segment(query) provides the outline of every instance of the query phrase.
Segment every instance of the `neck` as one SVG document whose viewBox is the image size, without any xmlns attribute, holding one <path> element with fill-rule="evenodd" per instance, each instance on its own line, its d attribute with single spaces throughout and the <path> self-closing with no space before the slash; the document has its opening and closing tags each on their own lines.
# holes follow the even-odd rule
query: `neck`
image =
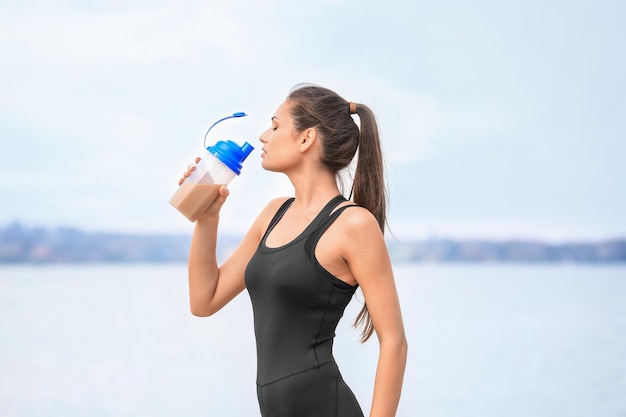
<svg viewBox="0 0 626 417">
<path fill-rule="evenodd" d="M 287 174 L 291 182 L 294 187 L 295 199 L 293 207 L 296 209 L 305 213 L 310 212 L 316 213 L 331 199 L 340 194 L 335 175 L 328 171 L 322 170 L 318 170 L 315 172 L 304 172 Z"/>
</svg>

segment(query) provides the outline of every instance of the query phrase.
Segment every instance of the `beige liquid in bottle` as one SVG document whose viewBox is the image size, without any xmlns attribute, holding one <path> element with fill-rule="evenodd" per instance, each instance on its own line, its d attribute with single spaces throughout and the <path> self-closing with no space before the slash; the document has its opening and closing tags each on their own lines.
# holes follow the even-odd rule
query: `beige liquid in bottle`
<svg viewBox="0 0 626 417">
<path fill-rule="evenodd" d="M 223 184 L 204 184 L 184 182 L 170 200 L 170 204 L 177 208 L 184 216 L 194 223 L 197 219 L 217 197 L 219 193 L 219 189 Z"/>
</svg>

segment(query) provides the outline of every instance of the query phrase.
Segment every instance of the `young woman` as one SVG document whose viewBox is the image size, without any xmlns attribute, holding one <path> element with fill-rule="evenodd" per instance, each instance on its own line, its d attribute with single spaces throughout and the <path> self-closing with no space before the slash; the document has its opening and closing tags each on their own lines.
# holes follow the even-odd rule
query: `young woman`
<svg viewBox="0 0 626 417">
<path fill-rule="evenodd" d="M 295 198 L 278 198 L 270 202 L 260 213 L 239 245 L 221 266 L 216 261 L 216 246 L 219 212 L 228 195 L 228 189 L 223 185 L 216 200 L 195 223 L 189 258 L 189 283 L 191 312 L 198 316 L 211 316 L 247 287 L 252 302 L 257 349 L 257 392 L 261 415 L 276 417 L 355 417 L 364 415 L 354 395 L 342 379 L 332 354 L 334 331 L 343 312 L 358 286 L 364 294 L 365 304 L 355 322 L 363 326 L 361 340 L 366 341 L 375 331 L 380 347 L 370 417 L 395 417 L 400 396 L 407 354 L 407 345 L 392 268 L 383 236 L 386 219 L 386 195 L 377 125 L 372 111 L 365 105 L 347 101 L 332 91 L 318 86 L 304 85 L 295 87 L 271 119 L 271 127 L 261 135 L 263 169 L 287 175 L 293 185 Z M 337 174 L 352 161 L 358 151 L 352 194 L 353 202 L 347 200 L 340 194 Z M 361 129 L 355 123 L 352 114 L 358 114 Z"/>
</svg>

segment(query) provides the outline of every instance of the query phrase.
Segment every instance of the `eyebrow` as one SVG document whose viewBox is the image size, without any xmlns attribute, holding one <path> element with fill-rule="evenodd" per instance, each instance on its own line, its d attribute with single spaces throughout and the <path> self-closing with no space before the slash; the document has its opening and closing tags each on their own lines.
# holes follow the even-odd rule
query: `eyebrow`
<svg viewBox="0 0 626 417">
<path fill-rule="evenodd" d="M 271 118 L 272 122 L 275 118 L 277 120 L 279 119 L 275 116 L 274 116 Z"/>
</svg>

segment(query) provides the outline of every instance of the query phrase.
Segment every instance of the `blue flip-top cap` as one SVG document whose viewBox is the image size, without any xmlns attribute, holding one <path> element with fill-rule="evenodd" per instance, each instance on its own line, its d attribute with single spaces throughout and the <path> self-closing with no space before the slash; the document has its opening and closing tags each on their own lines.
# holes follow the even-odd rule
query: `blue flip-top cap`
<svg viewBox="0 0 626 417">
<path fill-rule="evenodd" d="M 246 141 L 243 146 L 240 146 L 232 140 L 220 141 L 212 146 L 206 147 L 206 139 L 211 129 L 219 123 L 225 120 L 233 118 L 238 118 L 247 116 L 246 112 L 237 112 L 230 116 L 225 117 L 215 122 L 207 131 L 204 138 L 204 145 L 206 149 L 214 155 L 229 168 L 238 175 L 240 174 L 243 162 L 252 151 L 254 148 Z"/>
<path fill-rule="evenodd" d="M 241 148 L 238 144 L 231 140 L 217 142 L 216 144 L 207 148 L 207 150 L 217 157 L 225 165 L 238 175 L 240 174 L 243 162 L 252 151 L 254 148 L 246 141 Z"/>
</svg>

